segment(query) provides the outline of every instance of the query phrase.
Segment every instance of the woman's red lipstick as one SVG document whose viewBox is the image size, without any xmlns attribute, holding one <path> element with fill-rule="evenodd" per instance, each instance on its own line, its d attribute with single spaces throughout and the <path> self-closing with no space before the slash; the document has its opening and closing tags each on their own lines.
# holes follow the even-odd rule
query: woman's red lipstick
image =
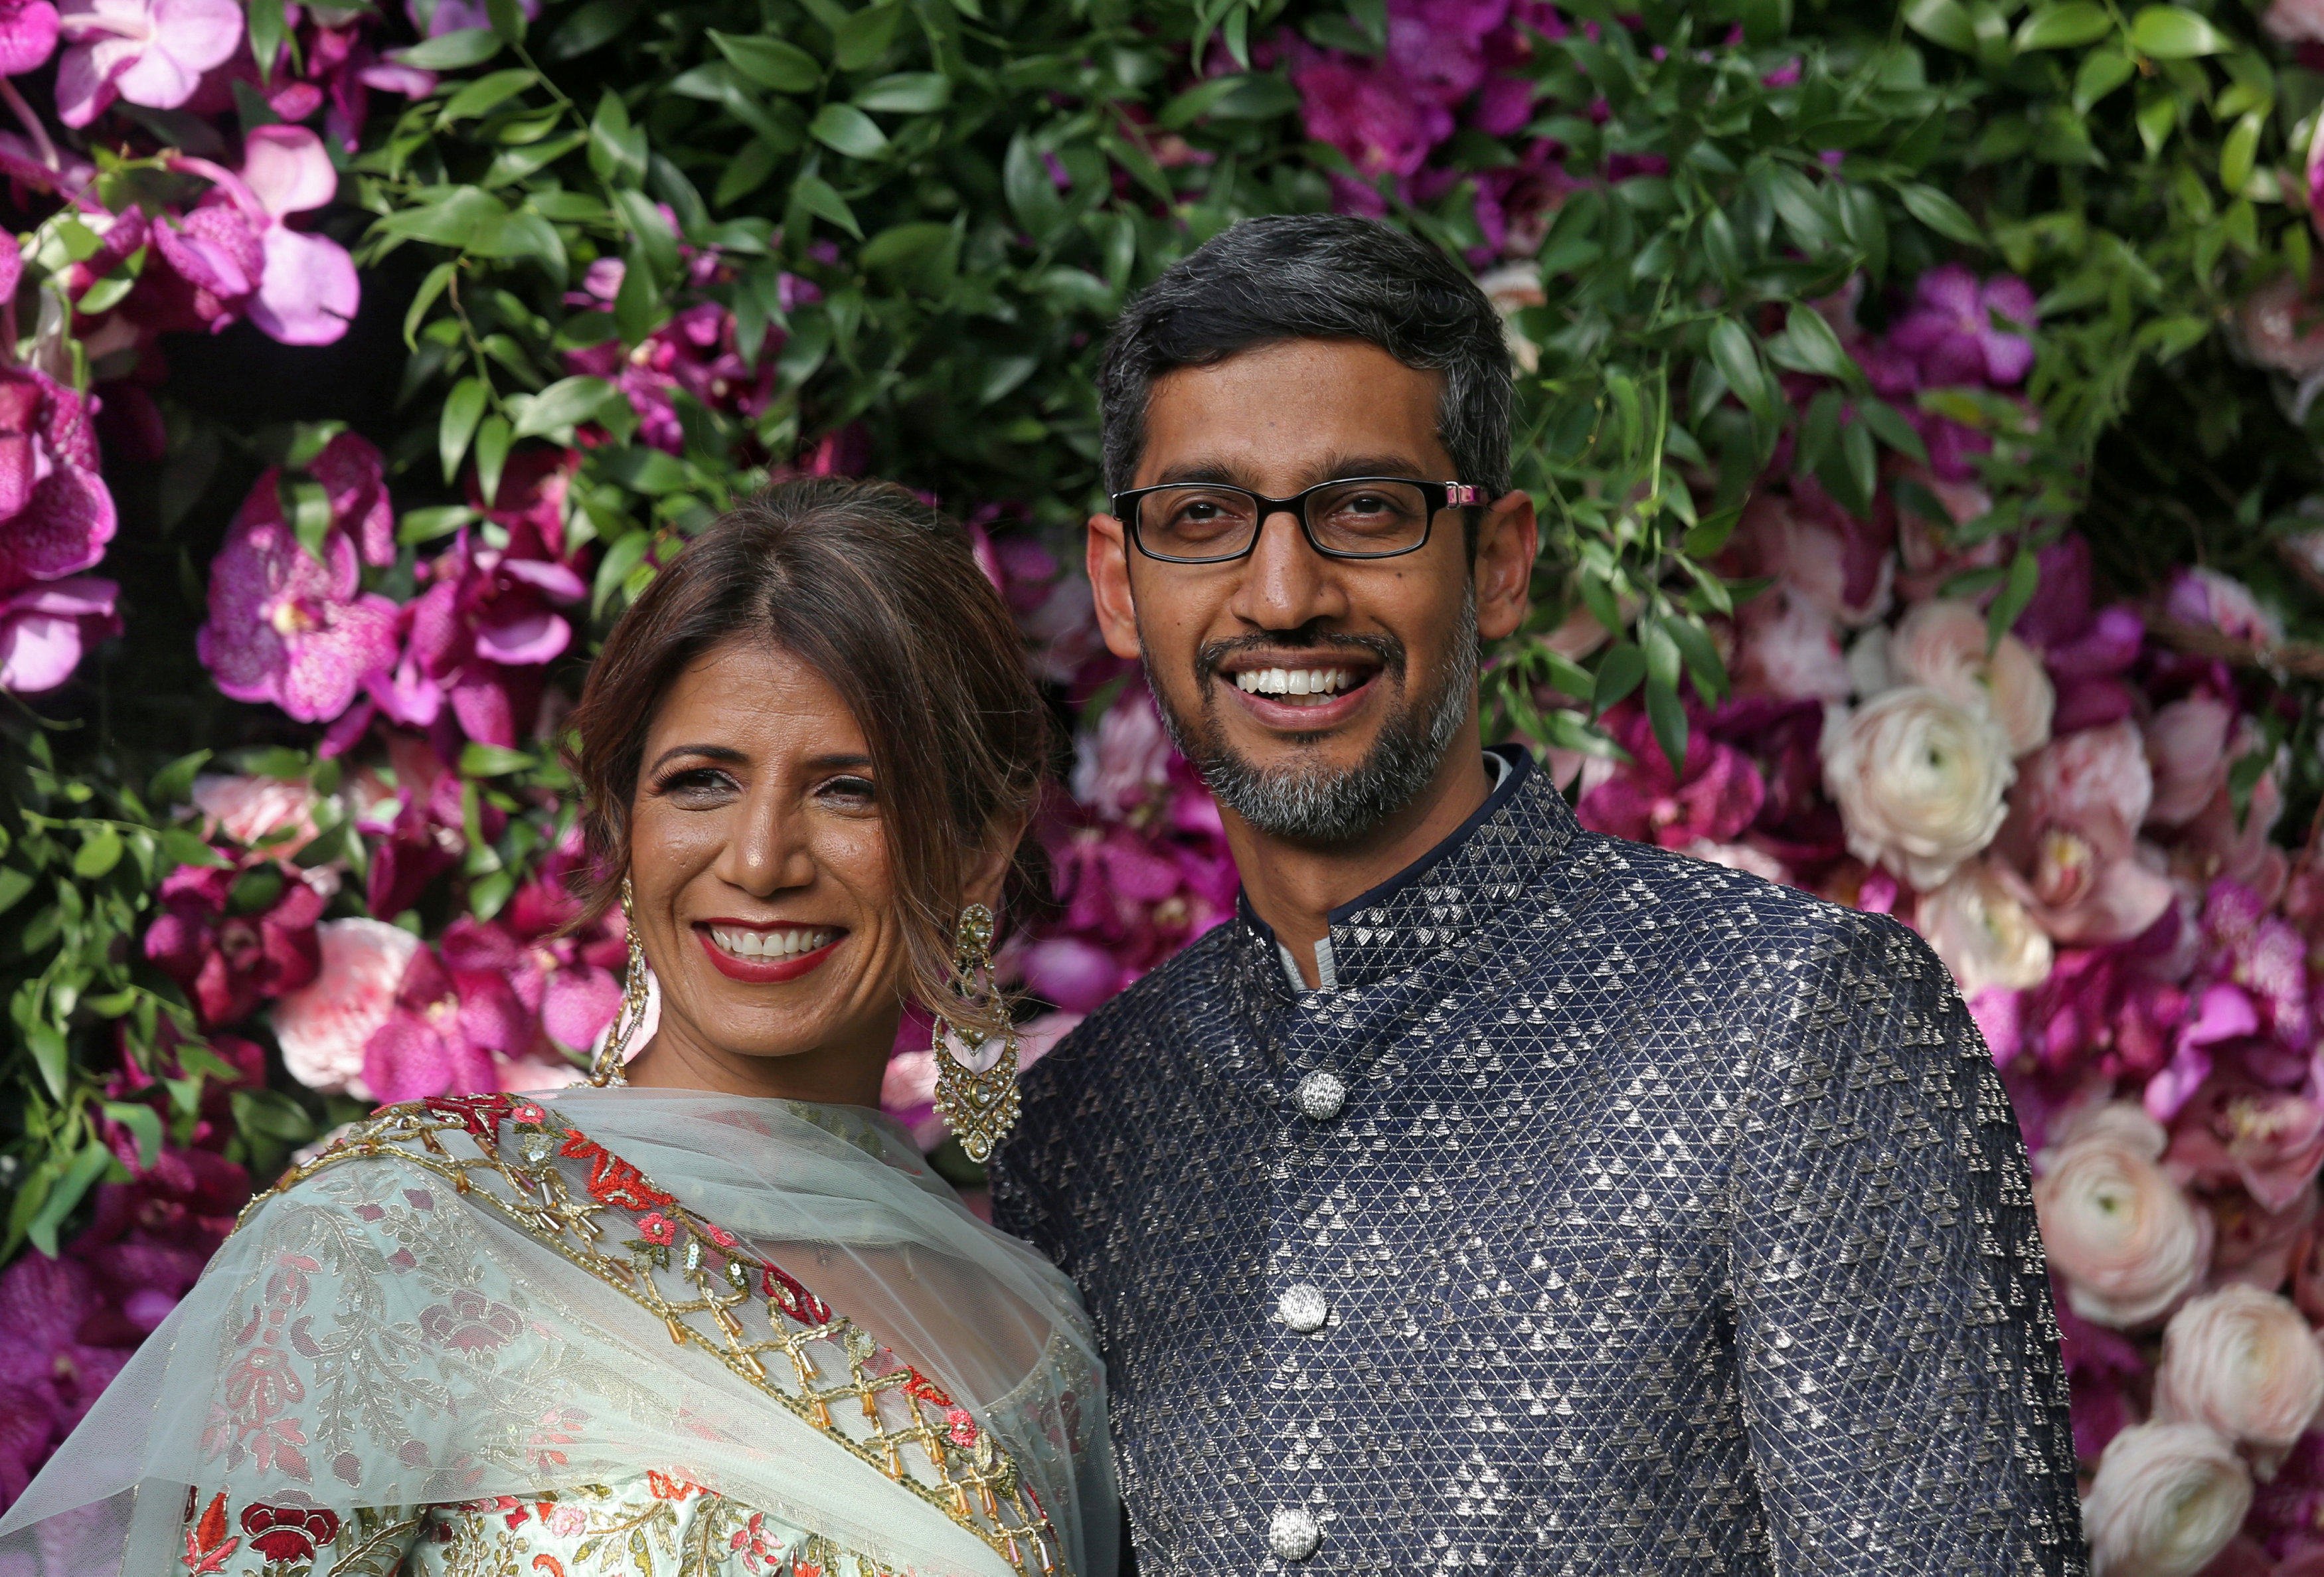
<svg viewBox="0 0 2324 1577">
<path fill-rule="evenodd" d="M 777 983 L 798 979 L 820 965 L 846 937 L 844 930 L 831 941 L 813 951 L 779 959 L 752 960 L 733 955 L 718 945 L 709 928 L 713 924 L 726 924 L 736 929 L 750 928 L 727 922 L 701 922 L 693 927 L 702 946 L 714 966 L 727 977 L 750 983 Z"/>
</svg>

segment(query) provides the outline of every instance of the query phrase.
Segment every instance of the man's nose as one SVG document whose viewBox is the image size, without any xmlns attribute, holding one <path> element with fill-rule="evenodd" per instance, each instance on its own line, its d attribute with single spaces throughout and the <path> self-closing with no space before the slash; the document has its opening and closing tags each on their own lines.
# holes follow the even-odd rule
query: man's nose
<svg viewBox="0 0 2324 1577">
<path fill-rule="evenodd" d="M 1297 516 L 1289 509 L 1277 509 L 1262 519 L 1231 610 L 1242 622 L 1265 630 L 1294 629 L 1320 618 L 1333 618 L 1346 613 L 1346 600 L 1335 564 L 1314 549 L 1306 539 Z"/>
</svg>

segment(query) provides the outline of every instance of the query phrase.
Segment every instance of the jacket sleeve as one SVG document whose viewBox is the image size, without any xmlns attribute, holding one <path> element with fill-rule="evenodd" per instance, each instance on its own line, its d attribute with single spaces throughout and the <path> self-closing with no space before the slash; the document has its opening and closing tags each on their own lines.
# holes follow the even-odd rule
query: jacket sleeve
<svg viewBox="0 0 2324 1577">
<path fill-rule="evenodd" d="M 1887 1573 L 2083 1574 L 2085 1571 L 2067 1389 L 2023 1139 L 1986 1047 L 1941 964 L 1920 939 L 1888 918 L 1849 914 L 1808 950 L 1798 991 L 1766 1025 L 1738 1142 L 1730 1269 L 1743 1410 L 1777 1571 L 1786 1577 Z"/>
</svg>

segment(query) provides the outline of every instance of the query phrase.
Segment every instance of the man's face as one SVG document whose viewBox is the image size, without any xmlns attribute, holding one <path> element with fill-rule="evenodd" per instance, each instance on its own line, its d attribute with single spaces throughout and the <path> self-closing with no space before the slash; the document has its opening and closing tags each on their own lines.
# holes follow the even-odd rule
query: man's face
<svg viewBox="0 0 2324 1577">
<path fill-rule="evenodd" d="M 1288 511 L 1267 518 L 1248 557 L 1208 566 L 1167 563 L 1143 557 L 1111 514 L 1093 518 L 1088 559 L 1102 628 L 1117 655 L 1140 657 L 1173 736 L 1229 807 L 1263 832 L 1313 844 L 1357 839 L 1406 806 L 1427 784 L 1454 739 L 1473 736 L 1478 640 L 1505 636 L 1521 622 L 1536 539 L 1530 501 L 1514 493 L 1486 512 L 1473 570 L 1460 511 L 1443 511 L 1419 550 L 1377 561 L 1331 559 L 1311 548 Z M 1210 366 L 1176 369 L 1153 383 L 1136 487 L 1175 482 L 1221 482 L 1280 498 L 1339 476 L 1462 481 L 1436 434 L 1442 375 L 1413 369 L 1364 342 L 1295 340 L 1248 351 Z"/>
</svg>

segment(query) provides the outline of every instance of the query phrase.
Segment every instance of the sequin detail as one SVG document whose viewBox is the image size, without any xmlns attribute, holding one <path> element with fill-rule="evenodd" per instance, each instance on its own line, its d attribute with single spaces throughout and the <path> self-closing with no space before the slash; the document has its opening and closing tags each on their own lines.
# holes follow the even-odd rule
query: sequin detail
<svg viewBox="0 0 2324 1577">
<path fill-rule="evenodd" d="M 1333 988 L 1295 992 L 1270 938 L 1247 912 L 1132 986 L 1026 1074 L 1020 1136 L 996 1158 L 996 1219 L 1041 1247 L 1083 1286 L 1110 1367 L 1117 1454 L 1143 1577 L 1207 1577 L 1213 1572 L 1582 1574 L 2082 1574 L 2085 1570 L 2064 1379 L 2023 1143 L 1989 1057 L 1940 963 L 1903 927 L 1683 856 L 1582 832 L 1554 788 L 1521 761 L 1475 822 L 1406 876 L 1334 917 Z M 1304 1284 L 1328 1303 L 1330 1324 L 1305 1334 L 1277 1317 L 1285 1293 Z M 1331 1120 L 1311 1120 L 1296 1092 L 1316 1072 L 1344 1080 L 1346 1099 Z M 1288 1535 L 1300 1517 L 1317 1530 L 1303 1565 Z"/>
</svg>

